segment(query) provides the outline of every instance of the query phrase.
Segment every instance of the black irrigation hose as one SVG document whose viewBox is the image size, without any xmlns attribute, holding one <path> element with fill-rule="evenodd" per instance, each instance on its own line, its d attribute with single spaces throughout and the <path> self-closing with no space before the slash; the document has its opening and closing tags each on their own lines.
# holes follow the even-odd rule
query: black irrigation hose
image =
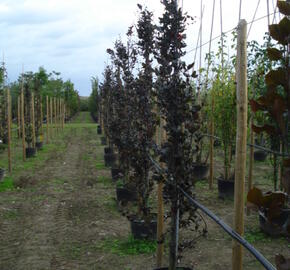
<svg viewBox="0 0 290 270">
<path fill-rule="evenodd" d="M 257 250 L 247 241 L 242 237 L 234 230 L 221 219 L 217 216 L 214 214 L 208 209 L 188 195 L 182 188 L 178 187 L 178 188 L 182 194 L 186 197 L 191 204 L 198 208 L 214 221 L 226 232 L 233 238 L 246 248 L 259 262 L 263 265 L 265 269 L 270 270 L 276 270 L 276 269 L 261 253 Z"/>
<path fill-rule="evenodd" d="M 264 151 L 265 152 L 271 153 L 277 156 L 284 157 L 290 157 L 290 154 L 277 152 L 259 145 L 247 143 L 247 146 L 250 146 Z M 213 135 L 207 134 L 201 134 L 202 136 L 211 137 L 218 140 L 220 140 L 222 139 L 218 137 Z"/>
<path fill-rule="evenodd" d="M 276 270 L 276 268 L 258 251 L 247 241 L 228 225 L 221 220 L 223 219 L 221 219 L 213 213 L 207 208 L 195 200 L 186 193 L 182 188 L 178 186 L 179 191 L 185 196 L 192 205 L 198 208 L 208 216 L 221 227 L 226 232 L 233 238 L 246 248 L 264 267 L 265 269 L 270 270 Z M 157 169 L 161 174 L 164 174 L 164 171 L 154 159 L 150 156 L 149 157 L 149 158 L 152 163 Z M 166 182 L 170 184 L 169 182 L 165 180 Z"/>
</svg>

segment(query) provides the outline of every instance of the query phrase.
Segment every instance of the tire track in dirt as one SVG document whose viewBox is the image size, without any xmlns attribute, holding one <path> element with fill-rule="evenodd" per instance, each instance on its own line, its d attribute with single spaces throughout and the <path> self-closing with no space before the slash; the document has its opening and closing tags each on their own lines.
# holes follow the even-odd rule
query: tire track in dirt
<svg viewBox="0 0 290 270">
<path fill-rule="evenodd" d="M 88 172 L 84 167 L 83 157 L 85 145 L 88 141 L 86 129 L 79 132 L 76 130 L 71 130 L 65 152 L 55 159 L 49 159 L 45 167 L 29 177 L 37 179 L 37 183 L 33 192 L 20 192 L 17 199 L 20 200 L 13 209 L 18 209 L 19 213 L 19 217 L 14 220 L 0 220 L 0 270 L 35 269 L 75 269 L 73 268 L 64 268 L 66 263 L 59 254 L 59 250 L 70 226 L 71 221 L 69 217 L 69 207 L 74 200 L 78 198 L 79 189 L 86 185 L 84 171 Z M 54 183 L 55 179 L 59 179 L 63 184 L 56 188 Z M 82 117 L 81 122 L 86 118 Z M 81 137 L 85 135 L 85 139 Z"/>
</svg>

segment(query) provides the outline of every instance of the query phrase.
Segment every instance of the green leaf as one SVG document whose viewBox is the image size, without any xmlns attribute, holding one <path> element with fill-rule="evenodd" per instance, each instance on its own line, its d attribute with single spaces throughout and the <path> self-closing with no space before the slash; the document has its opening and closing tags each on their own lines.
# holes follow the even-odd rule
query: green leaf
<svg viewBox="0 0 290 270">
<path fill-rule="evenodd" d="M 280 12 L 281 13 L 287 16 L 290 16 L 290 3 L 288 3 L 285 1 L 278 1 L 277 4 L 278 7 Z"/>
<path fill-rule="evenodd" d="M 283 55 L 281 51 L 275 48 L 267 48 L 267 53 L 270 60 L 274 61 L 281 60 L 283 57 Z"/>
</svg>

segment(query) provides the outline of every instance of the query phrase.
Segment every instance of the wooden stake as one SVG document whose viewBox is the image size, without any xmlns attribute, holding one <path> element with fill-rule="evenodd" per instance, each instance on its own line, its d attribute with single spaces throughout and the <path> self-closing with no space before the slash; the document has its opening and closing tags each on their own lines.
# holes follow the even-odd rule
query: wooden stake
<svg viewBox="0 0 290 270">
<path fill-rule="evenodd" d="M 234 216 L 234 228 L 239 235 L 244 235 L 244 206 L 245 184 L 246 158 L 247 129 L 247 105 L 248 101 L 247 96 L 247 45 L 246 35 L 247 37 L 247 24 L 245 20 L 241 20 L 238 25 L 237 32 L 237 69 L 236 73 L 237 83 L 237 124 L 236 147 L 235 170 L 235 180 L 234 207 L 235 211 Z M 243 253 L 243 249 L 241 245 L 235 241 L 233 242 L 232 259 L 232 270 L 242 270 Z"/>
<path fill-rule="evenodd" d="M 62 129 L 64 129 L 64 125 L 65 113 L 65 107 L 64 100 L 62 100 Z"/>
<path fill-rule="evenodd" d="M 58 132 L 57 127 L 57 110 L 56 101 L 56 97 L 54 97 L 54 127 L 56 131 L 56 134 Z"/>
<path fill-rule="evenodd" d="M 43 135 L 43 111 L 42 100 L 42 96 L 40 96 L 40 101 L 39 99 L 40 103 L 40 133 L 42 137 Z"/>
<path fill-rule="evenodd" d="M 254 147 L 252 146 L 250 146 L 249 161 L 248 181 L 248 190 L 249 192 L 252 188 L 253 186 L 253 182 L 252 180 L 253 176 L 253 172 L 254 154 Z M 253 122 L 253 114 L 251 111 L 250 128 L 250 144 L 253 145 L 254 143 L 254 133 L 252 128 Z M 250 209 L 248 207 L 247 209 L 247 215 L 251 214 L 250 213 Z"/>
<path fill-rule="evenodd" d="M 164 250 L 164 213 L 163 192 L 163 188 L 164 184 L 160 181 L 158 184 L 158 194 L 157 192 L 158 197 L 158 201 L 157 208 L 158 206 L 157 221 L 157 267 L 161 267 L 162 265 L 163 256 Z M 164 129 L 165 122 L 162 118 L 160 125 L 160 130 L 159 128 L 161 135 L 160 144 L 162 144 L 166 139 L 166 133 Z M 161 163 L 161 167 L 165 168 L 164 167 L 164 163 Z"/>
<path fill-rule="evenodd" d="M 11 102 L 10 91 L 11 90 L 7 89 L 7 120 L 8 144 L 8 165 L 9 173 L 13 172 L 12 171 L 12 167 L 11 150 Z"/>
<path fill-rule="evenodd" d="M 35 130 L 35 119 L 34 104 L 34 94 L 32 91 L 31 100 L 31 110 L 32 120 L 31 118 L 32 124 L 32 143 L 34 149 L 36 146 Z"/>
<path fill-rule="evenodd" d="M 53 119 L 53 100 L 51 96 L 49 100 L 50 100 L 49 104 L 50 102 L 50 127 L 51 135 L 50 137 L 52 138 L 54 134 Z"/>
<path fill-rule="evenodd" d="M 49 141 L 49 137 L 50 133 L 49 126 L 50 119 L 49 114 L 49 99 L 47 95 L 46 98 L 46 142 L 48 145 Z"/>
<path fill-rule="evenodd" d="M 22 137 L 21 136 L 21 106 L 20 102 L 21 102 L 20 96 L 19 94 L 17 101 L 17 121 L 18 125 L 17 123 L 18 131 L 17 129 L 18 133 L 18 138 Z"/>
<path fill-rule="evenodd" d="M 212 94 L 211 111 L 212 112 L 210 126 L 210 136 L 211 134 L 210 141 L 210 170 L 209 183 L 209 187 L 210 191 L 213 187 L 214 179 L 214 136 L 214 116 L 213 118 L 214 112 L 214 94 Z"/>
<path fill-rule="evenodd" d="M 25 136 L 25 127 L 24 110 L 24 105 L 25 107 L 24 100 L 24 95 L 23 82 L 22 82 L 21 99 L 21 117 L 22 133 L 22 140 L 23 156 L 23 161 L 27 160 L 26 159 L 26 153 Z"/>
</svg>

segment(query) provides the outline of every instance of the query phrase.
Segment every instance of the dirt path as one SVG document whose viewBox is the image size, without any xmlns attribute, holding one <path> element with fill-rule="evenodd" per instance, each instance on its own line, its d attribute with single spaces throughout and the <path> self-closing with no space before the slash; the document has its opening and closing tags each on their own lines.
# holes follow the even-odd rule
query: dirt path
<svg viewBox="0 0 290 270">
<path fill-rule="evenodd" d="M 103 149 L 100 145 L 99 138 L 96 133 L 96 125 L 92 123 L 90 117 L 86 114 L 82 114 L 75 120 L 76 126 L 72 124 L 63 137 L 55 142 L 59 145 L 58 151 L 48 154 L 45 166 L 40 167 L 33 171 L 25 171 L 16 179 L 22 188 L 16 191 L 0 193 L 0 270 L 65 269 L 108 269 L 108 263 L 112 268 L 115 259 L 110 258 L 108 262 L 102 262 L 107 255 L 100 248 L 101 240 L 111 235 L 118 235 L 127 234 L 128 228 L 127 220 L 119 215 L 114 208 L 113 189 L 108 187 L 109 171 L 104 169 L 102 157 Z M 118 261 L 116 256 L 116 266 Z"/>
<path fill-rule="evenodd" d="M 36 160 L 43 159 L 38 167 L 28 167 L 26 161 L 23 171 L 13 179 L 19 188 L 12 191 L 0 192 L 0 270 L 112 270 L 153 270 L 156 261 L 154 249 L 147 253 L 145 245 L 145 254 L 138 251 L 135 246 L 130 246 L 130 226 L 128 220 L 119 213 L 115 199 L 115 186 L 111 179 L 109 169 L 104 167 L 103 154 L 103 148 L 100 144 L 100 137 L 97 133 L 97 127 L 90 117 L 88 113 L 82 113 L 70 124 L 66 125 L 65 132 L 55 138 L 53 144 L 46 146 L 42 155 L 38 155 Z M 201 270 L 216 269 L 231 269 L 231 239 L 225 234 L 212 222 L 208 220 L 209 236 L 197 240 L 193 249 L 186 250 L 183 255 L 182 264 Z M 246 229 L 249 238 L 260 251 L 268 258 L 273 261 L 275 253 L 289 254 L 289 243 L 284 239 L 270 239 L 259 232 L 256 215 L 247 216 Z M 231 225 L 233 217 L 233 201 L 222 201 L 217 199 L 217 191 L 211 192 L 207 189 L 207 182 L 197 184 L 198 193 L 197 198 Z M 245 270 L 264 269 L 249 254 L 245 252 Z M 186 231 L 181 233 L 181 239 L 195 239 L 196 235 Z M 168 249 L 166 249 L 165 262 L 168 255 Z"/>
</svg>

